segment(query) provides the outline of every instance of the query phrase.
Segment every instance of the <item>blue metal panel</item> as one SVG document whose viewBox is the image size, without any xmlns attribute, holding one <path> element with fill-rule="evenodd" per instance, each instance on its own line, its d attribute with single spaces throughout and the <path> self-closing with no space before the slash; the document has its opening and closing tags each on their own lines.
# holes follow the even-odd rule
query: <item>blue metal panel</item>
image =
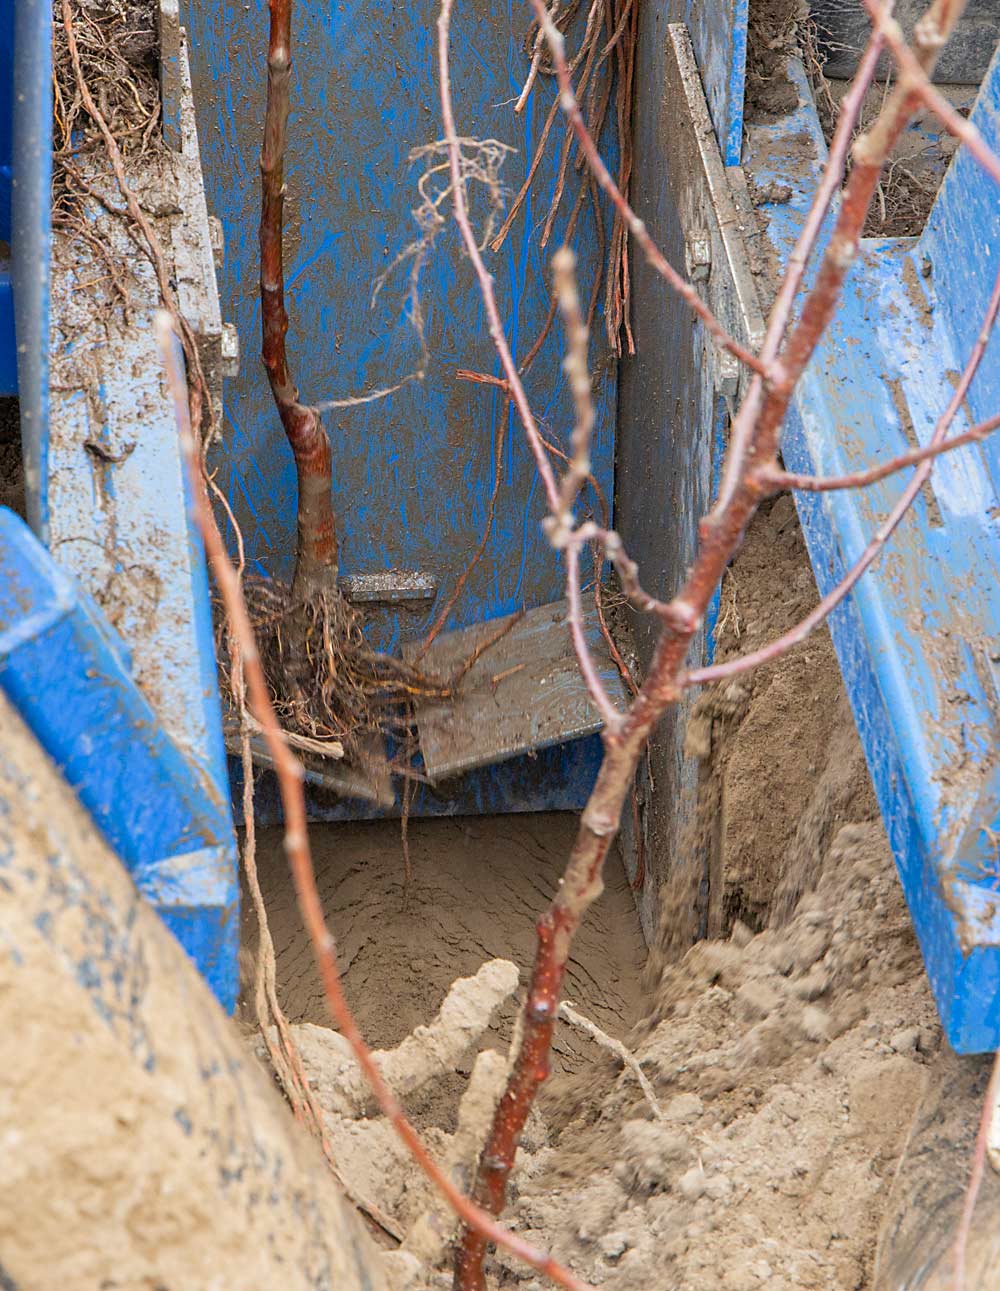
<svg viewBox="0 0 1000 1291">
<path fill-rule="evenodd" d="M 288 182 L 287 279 L 290 297 L 292 362 L 305 399 L 317 402 L 391 384 L 417 367 L 420 353 L 402 305 L 406 267 L 390 280 L 373 311 L 367 306 L 374 280 L 413 237 L 418 169 L 406 166 L 409 150 L 439 137 L 433 0 L 402 7 L 380 0 L 373 4 L 308 3 L 298 6 Z M 427 378 L 378 403 L 327 414 L 334 452 L 334 502 L 342 523 L 341 572 L 362 575 L 395 568 L 425 571 L 437 577 L 440 605 L 479 542 L 489 504 L 498 435 L 506 435 L 496 526 L 484 557 L 466 587 L 448 626 L 457 627 L 561 598 L 564 574 L 539 532 L 543 501 L 521 428 L 494 389 L 455 381 L 456 368 L 499 371 L 471 274 L 449 222 L 425 272 L 421 290 L 430 356 Z M 257 285 L 258 157 L 263 109 L 267 11 L 229 1 L 215 5 L 189 5 L 187 16 L 209 205 L 225 225 L 226 253 L 221 289 L 224 315 L 237 323 L 244 360 L 239 378 L 226 384 L 225 447 L 215 464 L 245 533 L 251 569 L 287 579 L 293 558 L 295 480 L 292 462 L 260 365 Z M 511 107 L 530 66 L 521 47 L 530 11 L 488 0 L 456 10 L 452 44 L 459 130 L 517 145 L 502 175 L 509 191 L 519 188 L 555 92 L 553 81 L 542 77 L 521 117 Z M 573 168 L 552 241 L 543 253 L 538 239 L 558 174 L 564 124 L 557 120 L 531 196 L 500 253 L 488 255 L 514 355 L 524 358 L 548 312 L 548 257 L 558 247 L 578 181 Z M 548 786 L 527 787 L 539 764 L 479 775 L 456 786 L 444 810 L 518 810 L 529 800 L 538 806 L 581 805 L 591 784 L 592 757 L 567 752 Z M 572 422 L 571 404 L 560 364 L 563 336 L 556 325 L 527 376 L 528 393 L 553 438 L 564 444 Z M 598 378 L 594 472 L 611 497 L 616 380 L 599 310 L 591 359 Z M 371 637 L 387 650 L 425 633 L 429 614 L 393 608 L 373 615 Z M 599 260 L 594 218 L 585 209 L 577 233 L 582 291 L 589 292 Z M 439 809 L 423 792 L 413 806 L 417 813 Z M 342 811 L 316 802 L 315 815 Z M 610 128 L 604 150 L 614 162 Z M 486 209 L 473 188 L 476 210 Z"/>
<path fill-rule="evenodd" d="M 603 750 L 599 736 L 591 736 L 568 744 L 540 750 L 535 756 L 510 759 L 492 768 L 489 774 L 469 774 L 436 786 L 420 785 L 414 800 L 414 814 L 429 817 L 448 817 L 543 811 L 579 811 L 581 795 L 595 782 Z M 348 800 L 316 791 L 309 799 L 310 818 L 319 821 L 357 820 L 399 815 L 399 806 L 384 812 L 365 802 Z M 282 822 L 280 798 L 273 777 L 268 772 L 256 783 L 255 812 L 261 824 L 274 824 Z M 238 765 L 232 764 L 235 797 L 241 792 L 242 779 Z"/>
<path fill-rule="evenodd" d="M 0 241 L 11 242 L 11 188 L 13 161 L 13 111 L 15 64 L 15 21 L 13 0 L 1 0 L 0 5 Z"/>
<path fill-rule="evenodd" d="M 15 18 L 15 77 L 17 89 L 13 111 L 13 162 L 16 181 L 12 196 L 12 277 L 19 349 L 17 355 L 17 383 L 24 458 L 28 520 L 44 541 L 48 526 L 47 471 L 49 428 L 49 375 L 52 141 L 51 8 L 48 0 L 17 0 Z"/>
<path fill-rule="evenodd" d="M 27 447 L 44 466 L 26 481 L 51 551 L 129 644 L 134 703 L 146 714 L 133 737 L 135 766 L 142 766 L 145 724 L 156 725 L 154 749 L 167 749 L 165 794 L 174 793 L 176 814 L 160 821 L 155 796 L 130 764 L 126 737 L 117 749 L 123 780 L 105 831 L 226 1004 L 234 1002 L 238 970 L 237 861 L 231 823 L 208 582 L 202 546 L 189 512 L 188 478 L 151 325 L 159 297 L 150 265 L 137 251 L 127 227 L 93 203 L 91 214 L 112 255 L 128 260 L 134 275 L 131 317 L 127 319 L 94 285 L 87 252 L 66 229 L 58 229 L 51 264 L 52 337 L 46 322 L 40 343 L 52 370 L 38 374 L 51 396 L 51 417 L 25 429 Z M 184 210 L 158 218 L 158 229 L 181 305 L 199 336 L 206 366 L 211 371 L 220 329 L 184 50 L 178 45 L 180 148 L 156 159 L 130 158 L 131 179 L 148 203 L 160 192 Z M 97 155 L 83 161 L 97 190 L 116 191 Z M 54 725 L 39 736 L 53 754 L 60 734 Z M 103 771 L 98 785 L 112 783 L 111 771 Z M 152 763 L 144 774 L 156 785 Z M 34 286 L 42 291 L 36 266 Z"/>
<path fill-rule="evenodd" d="M 239 929 L 235 845 L 227 801 L 218 784 L 200 773 L 175 744 L 132 677 L 125 647 L 90 600 L 84 598 L 15 515 L 0 508 L 0 684 L 132 874 L 139 890 L 154 906 L 199 967 L 225 1008 L 233 1008 L 237 995 Z"/>
<path fill-rule="evenodd" d="M 11 192 L 13 161 L 13 106 L 15 65 L 13 0 L 1 0 L 0 5 L 0 242 L 7 244 L 0 252 L 0 395 L 12 395 L 17 393 L 17 375 L 13 304 L 10 276 L 9 246 L 11 241 Z"/>
<path fill-rule="evenodd" d="M 1000 537 L 995 445 L 971 447 L 938 462 L 930 485 L 899 528 L 886 554 L 831 622 L 831 631 L 948 1041 L 960 1052 L 990 1051 L 1000 1046 L 1000 834 L 998 642 L 1000 638 Z M 786 462 L 793 470 L 832 474 L 889 458 L 928 438 L 964 365 L 1000 261 L 1000 205 L 995 192 L 965 169 L 949 177 L 922 241 L 867 242 L 845 293 L 843 309 L 801 383 L 782 445 Z M 779 124 L 752 126 L 747 144 L 756 178 L 790 185 L 792 201 L 768 208 L 767 236 L 779 257 L 787 256 L 810 198 L 825 148 L 802 68 L 792 67 L 803 106 Z M 905 485 L 905 474 L 866 490 L 796 497 L 820 591 L 827 590 L 858 555 Z M 954 430 L 997 408 L 997 339 Z M 996 58 L 973 115 L 994 147 L 1000 142 L 1000 60 Z M 815 159 L 810 167 L 802 163 L 802 144 L 810 141 Z"/>
<path fill-rule="evenodd" d="M 968 354 L 979 332 L 994 279 L 989 269 L 1000 263 L 1000 222 L 997 217 L 998 186 L 964 148 L 956 157 L 947 174 L 920 241 L 917 256 L 923 274 L 929 264 L 937 310 L 957 355 Z M 977 421 L 992 415 L 1000 408 L 1000 330 L 993 331 L 978 377 L 969 394 L 969 404 Z M 998 49 L 977 102 L 976 119 L 980 129 L 995 151 L 1000 144 L 1000 53 Z M 1000 442 L 993 436 L 978 451 L 987 462 L 995 485 L 1000 485 Z"/>
<path fill-rule="evenodd" d="M 738 165 L 741 157 L 744 110 L 749 0 L 671 0 L 670 4 L 662 7 L 670 10 L 670 21 L 684 21 L 688 27 L 700 70 L 711 117 L 725 165 Z"/>
</svg>

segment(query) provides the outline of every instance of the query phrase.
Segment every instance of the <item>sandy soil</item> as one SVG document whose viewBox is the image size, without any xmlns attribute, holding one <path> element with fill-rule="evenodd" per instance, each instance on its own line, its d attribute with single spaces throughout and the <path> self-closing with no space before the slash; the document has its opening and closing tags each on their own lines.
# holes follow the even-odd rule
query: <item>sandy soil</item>
<svg viewBox="0 0 1000 1291">
<path fill-rule="evenodd" d="M 534 949 L 534 921 L 552 894 L 568 853 L 576 822 L 568 814 L 413 822 L 409 825 L 413 881 L 405 893 L 399 822 L 317 827 L 311 831 L 319 886 L 329 921 L 337 933 L 346 992 L 364 1033 L 381 1046 L 391 1046 L 432 1017 L 456 977 L 474 973 L 484 961 L 499 955 L 529 965 Z M 574 946 L 565 993 L 607 1031 L 622 1035 L 641 1017 L 641 973 L 646 954 L 631 893 L 618 863 L 609 867 L 606 888 Z M 327 1025 L 328 1016 L 309 946 L 302 933 L 278 830 L 268 829 L 259 838 L 260 876 L 276 948 L 280 997 L 290 1021 Z M 468 1065 L 462 1075 L 408 1104 L 422 1125 L 430 1119 L 450 1129 Z M 573 1070 L 594 1051 L 588 1039 L 567 1033 L 556 1047 L 556 1069 Z M 514 1002 L 507 1002 L 486 1034 L 485 1043 L 506 1048 L 515 1012 Z M 254 948 L 253 918 L 246 918 L 248 952 Z"/>
<path fill-rule="evenodd" d="M 842 1288 L 867 1285 L 881 1210 L 940 1036 L 910 924 L 879 825 L 842 826 L 825 856 L 817 890 L 802 898 L 788 926 L 754 934 L 738 923 L 727 941 L 704 942 L 664 971 L 655 993 L 655 1010 L 635 1051 L 655 1087 L 664 1121 L 657 1122 L 628 1073 L 609 1078 L 602 1098 L 590 1087 L 566 1113 L 573 1091 L 550 1090 L 547 1101 L 563 1125 L 530 1164 L 512 1213 L 524 1232 L 549 1243 L 584 1277 L 610 1287 Z"/>
</svg>

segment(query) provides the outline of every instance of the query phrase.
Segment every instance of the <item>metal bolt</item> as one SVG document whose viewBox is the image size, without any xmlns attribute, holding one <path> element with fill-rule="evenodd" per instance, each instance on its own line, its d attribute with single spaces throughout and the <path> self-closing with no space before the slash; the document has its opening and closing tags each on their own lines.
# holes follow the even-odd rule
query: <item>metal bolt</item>
<svg viewBox="0 0 1000 1291">
<path fill-rule="evenodd" d="M 739 384 L 740 372 L 739 364 L 734 356 L 727 351 L 721 351 L 718 356 L 716 375 L 717 379 L 716 383 L 719 394 L 728 400 L 734 400 L 737 396 Z"/>
<path fill-rule="evenodd" d="M 214 265 L 217 270 L 222 268 L 224 259 L 224 235 L 223 228 L 220 218 L 213 216 L 208 216 L 208 227 L 209 239 Z"/>
<path fill-rule="evenodd" d="M 231 323 L 223 323 L 220 341 L 220 364 L 222 376 L 228 378 L 236 377 L 239 373 L 240 357 L 240 350 L 238 333 L 235 325 Z"/>
<path fill-rule="evenodd" d="M 687 273 L 690 280 L 695 283 L 706 282 L 709 276 L 711 267 L 711 241 L 708 229 L 696 228 L 687 236 L 685 244 L 685 254 Z"/>
</svg>

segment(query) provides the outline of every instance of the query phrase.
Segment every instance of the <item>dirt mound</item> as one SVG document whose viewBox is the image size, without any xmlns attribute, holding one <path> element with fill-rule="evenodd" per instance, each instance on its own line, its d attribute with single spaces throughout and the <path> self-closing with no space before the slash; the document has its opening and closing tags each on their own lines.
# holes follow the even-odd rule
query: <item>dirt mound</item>
<svg viewBox="0 0 1000 1291">
<path fill-rule="evenodd" d="M 523 1236 L 548 1249 L 580 1276 L 606 1288 L 775 1288 L 779 1291 L 869 1286 L 880 1223 L 921 1095 L 942 1062 L 948 1061 L 908 914 L 880 824 L 842 825 L 819 860 L 817 887 L 799 898 L 786 924 L 756 933 L 737 921 L 729 938 L 701 942 L 660 973 L 646 1019 L 630 1036 L 632 1049 L 656 1095 L 656 1110 L 618 1059 L 598 1049 L 586 1065 L 553 1076 L 533 1116 L 517 1164 L 506 1220 Z M 320 1035 L 302 1037 L 311 1077 L 321 1096 L 342 1169 L 358 1167 L 356 1185 L 398 1224 L 404 1251 L 425 1257 L 406 1266 L 411 1288 L 449 1286 L 447 1244 L 453 1229 L 383 1121 L 345 1118 L 329 1074 L 345 1056 L 334 1043 L 329 1067 Z M 424 1122 L 429 1141 L 464 1187 L 505 1072 L 504 1056 L 488 1051 L 478 1057 L 458 1110 Z M 536 1285 L 535 1275 L 501 1253 L 489 1259 L 491 1286 Z M 473 1065 L 457 1060 L 458 1044 L 448 1061 L 457 1072 Z"/>
<path fill-rule="evenodd" d="M 511 1221 L 593 1283 L 615 1287 L 837 1288 L 863 1286 L 870 1270 L 879 1217 L 940 1034 L 909 919 L 880 825 L 842 827 L 824 858 L 817 890 L 802 899 L 787 926 L 753 935 L 740 923 L 727 941 L 702 942 L 662 973 L 655 1011 L 635 1052 L 656 1091 L 664 1119 L 657 1122 L 628 1071 L 613 1078 L 602 1098 L 592 1090 L 544 1149 L 527 1159 Z M 562 1096 L 556 1079 L 541 1109 L 550 1119 Z M 525 1276 L 501 1257 L 502 1281 Z"/>
</svg>

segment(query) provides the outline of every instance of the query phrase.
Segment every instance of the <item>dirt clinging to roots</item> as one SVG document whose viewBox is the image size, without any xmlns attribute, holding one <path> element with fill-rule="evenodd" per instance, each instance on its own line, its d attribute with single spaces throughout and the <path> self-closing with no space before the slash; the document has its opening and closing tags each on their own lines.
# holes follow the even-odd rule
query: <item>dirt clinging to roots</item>
<svg viewBox="0 0 1000 1291">
<path fill-rule="evenodd" d="M 247 576 L 243 589 L 276 712 L 287 730 L 318 741 L 341 741 L 357 755 L 364 736 L 387 729 L 404 730 L 409 724 L 402 706 L 419 695 L 446 696 L 448 684 L 428 677 L 399 659 L 373 651 L 365 642 L 363 617 L 337 589 L 307 598 L 298 598 L 289 585 L 273 580 Z M 224 662 L 229 655 L 222 642 L 217 654 Z M 224 690 L 230 689 L 224 675 Z"/>
</svg>

